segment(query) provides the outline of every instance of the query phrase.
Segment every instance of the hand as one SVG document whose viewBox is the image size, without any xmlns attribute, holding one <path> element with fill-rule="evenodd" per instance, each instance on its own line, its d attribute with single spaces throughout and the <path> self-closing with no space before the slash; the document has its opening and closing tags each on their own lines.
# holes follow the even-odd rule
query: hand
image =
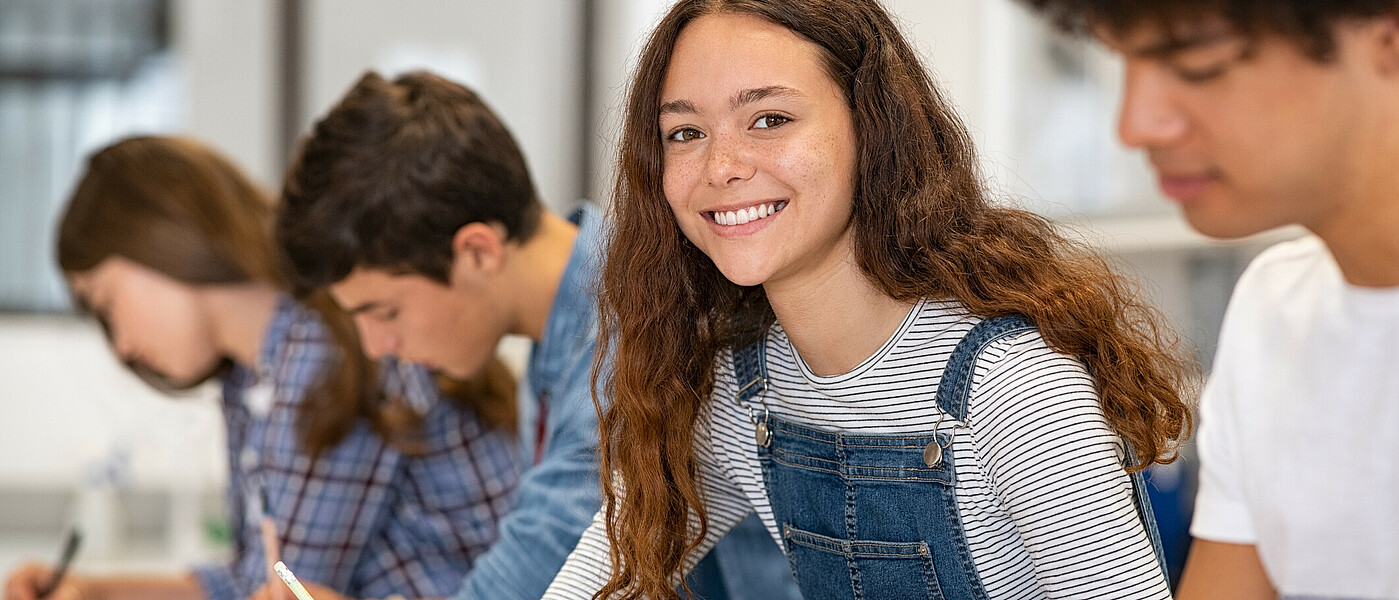
<svg viewBox="0 0 1399 600">
<path fill-rule="evenodd" d="M 247 600 L 295 600 L 294 596 L 284 583 L 278 582 L 274 585 L 265 584 L 256 590 Z M 302 583 L 314 600 L 352 600 L 341 595 L 334 589 L 302 580 Z M 9 597 L 4 600 L 11 600 Z"/>
<path fill-rule="evenodd" d="M 40 591 L 50 583 L 53 573 L 52 569 L 45 565 L 37 563 L 27 563 L 12 573 L 5 583 L 3 600 L 38 600 Z M 70 574 L 63 581 L 45 600 L 81 600 L 83 596 L 75 577 Z"/>
</svg>

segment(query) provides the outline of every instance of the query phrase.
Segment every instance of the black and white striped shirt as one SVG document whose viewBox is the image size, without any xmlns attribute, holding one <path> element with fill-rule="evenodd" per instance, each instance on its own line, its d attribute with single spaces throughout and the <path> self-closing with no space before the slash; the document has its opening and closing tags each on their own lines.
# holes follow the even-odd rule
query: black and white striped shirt
<svg viewBox="0 0 1399 600">
<path fill-rule="evenodd" d="M 957 501 L 975 566 L 989 596 L 996 599 L 1059 598 L 1169 599 L 1171 594 L 1133 504 L 1130 478 L 1122 468 L 1120 439 L 1106 424 L 1091 377 L 1078 359 L 1051 351 L 1036 331 L 1005 337 L 991 344 L 976 363 L 966 424 L 944 418 L 940 426 L 935 396 L 942 371 L 956 344 L 979 321 L 954 302 L 925 301 L 918 304 L 882 348 L 850 372 L 834 376 L 814 375 L 797 354 L 779 324 L 767 335 L 768 409 L 779 418 L 822 429 L 862 434 L 917 434 L 937 428 L 954 434 Z M 718 356 L 710 415 L 703 420 L 697 442 L 710 526 L 703 552 L 749 513 L 756 511 L 780 545 L 781 538 L 765 491 L 748 411 L 734 401 L 737 389 L 728 352 Z M 587 598 L 606 581 L 610 567 L 601 513 L 571 556 L 545 598 Z"/>
</svg>

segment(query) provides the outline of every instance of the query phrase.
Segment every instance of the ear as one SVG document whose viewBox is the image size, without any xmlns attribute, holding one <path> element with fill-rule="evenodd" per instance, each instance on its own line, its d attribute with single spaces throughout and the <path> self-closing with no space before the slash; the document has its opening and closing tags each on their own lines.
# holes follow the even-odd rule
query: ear
<svg viewBox="0 0 1399 600">
<path fill-rule="evenodd" d="M 1385 76 L 1399 78 L 1399 10 L 1395 10 L 1384 16 L 1377 18 L 1374 24 L 1378 65 Z"/>
<path fill-rule="evenodd" d="M 506 238 L 504 228 L 483 222 L 473 222 L 460 227 L 453 236 L 451 246 L 453 257 L 452 269 L 450 275 L 452 282 L 461 281 L 480 281 L 500 271 L 504 265 Z"/>
</svg>

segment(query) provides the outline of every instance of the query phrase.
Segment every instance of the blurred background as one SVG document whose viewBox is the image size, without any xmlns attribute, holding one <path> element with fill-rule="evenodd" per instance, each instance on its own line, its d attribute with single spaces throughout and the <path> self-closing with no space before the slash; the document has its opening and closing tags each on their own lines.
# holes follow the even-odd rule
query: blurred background
<svg viewBox="0 0 1399 600">
<path fill-rule="evenodd" d="M 88 571 L 141 570 L 169 572 L 228 551 L 222 492 L 227 470 L 221 420 L 212 389 L 173 400 L 148 389 L 117 365 L 94 322 L 74 314 L 52 256 L 55 219 L 88 153 L 130 133 L 194 134 L 224 152 L 269 189 L 275 190 L 297 139 L 368 68 L 390 75 L 424 67 L 473 87 L 495 108 L 520 141 L 545 203 L 560 212 L 585 197 L 606 205 L 623 89 L 642 36 L 670 3 L 659 0 L 0 0 L 0 437 L 0 573 L 26 558 L 54 560 L 67 525 L 80 521 L 89 535 L 76 567 Z M 1296 232 L 1282 231 L 1224 245 L 1193 234 L 1157 191 L 1141 155 L 1122 148 L 1113 134 L 1121 67 L 1099 47 L 1055 35 L 1011 0 L 887 0 L 969 126 L 995 189 L 1008 201 L 1053 217 L 1116 259 L 1164 309 L 1206 366 L 1233 282 L 1248 260 L 1263 247 Z M 1152 474 L 1163 528 L 1188 517 L 1193 470 L 1188 460 Z M 520 361 L 523 345 L 514 339 L 501 351 Z"/>
</svg>

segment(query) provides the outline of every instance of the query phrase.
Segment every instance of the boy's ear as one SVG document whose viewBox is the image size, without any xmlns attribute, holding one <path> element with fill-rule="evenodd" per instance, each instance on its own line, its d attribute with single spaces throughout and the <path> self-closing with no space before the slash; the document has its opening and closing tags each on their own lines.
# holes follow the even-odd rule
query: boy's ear
<svg viewBox="0 0 1399 600">
<path fill-rule="evenodd" d="M 504 228 L 481 222 L 473 222 L 465 225 L 458 229 L 452 239 L 451 246 L 453 257 L 451 277 L 453 281 L 463 277 L 469 280 L 476 280 L 490 275 L 500 270 L 504 262 L 505 240 Z"/>
<path fill-rule="evenodd" d="M 1379 19 L 1376 25 L 1380 67 L 1385 75 L 1392 77 L 1399 77 L 1399 10 L 1394 10 Z"/>
</svg>

